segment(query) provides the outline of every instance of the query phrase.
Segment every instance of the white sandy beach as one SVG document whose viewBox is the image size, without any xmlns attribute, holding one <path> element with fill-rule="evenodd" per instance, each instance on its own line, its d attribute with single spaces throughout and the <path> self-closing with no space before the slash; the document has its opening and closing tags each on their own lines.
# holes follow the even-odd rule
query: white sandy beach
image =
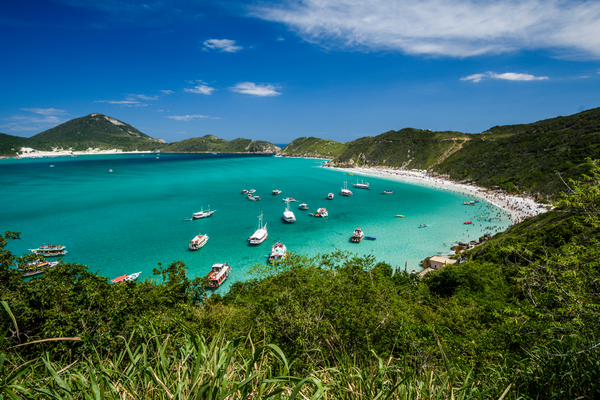
<svg viewBox="0 0 600 400">
<path fill-rule="evenodd" d="M 52 151 L 42 151 L 36 150 L 32 148 L 23 147 L 17 157 L 24 158 L 49 157 L 64 156 L 79 155 L 83 155 L 116 154 L 125 154 L 148 153 L 153 153 L 150 151 L 123 151 L 119 149 L 102 150 L 98 149 L 90 149 L 83 151 L 75 151 L 60 149 L 56 149 Z"/>
<path fill-rule="evenodd" d="M 547 211 L 547 208 L 535 202 L 533 198 L 528 196 L 519 196 L 495 193 L 486 188 L 477 187 L 472 185 L 460 184 L 447 179 L 430 177 L 419 171 L 413 171 L 399 170 L 384 168 L 374 168 L 359 167 L 355 168 L 334 168 L 345 172 L 365 176 L 374 176 L 431 187 L 441 190 L 447 190 L 461 193 L 471 198 L 480 198 L 501 208 L 509 216 L 513 223 L 517 223 L 522 221 L 526 218 L 532 217 Z"/>
</svg>

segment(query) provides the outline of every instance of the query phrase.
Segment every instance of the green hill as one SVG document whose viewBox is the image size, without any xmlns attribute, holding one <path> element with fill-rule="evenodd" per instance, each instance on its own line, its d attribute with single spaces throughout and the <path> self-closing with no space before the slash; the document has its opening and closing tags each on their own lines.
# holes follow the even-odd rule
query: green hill
<svg viewBox="0 0 600 400">
<path fill-rule="evenodd" d="M 313 137 L 302 137 L 297 139 L 296 139 L 290 143 L 282 150 L 281 154 L 286 156 L 301 157 L 334 158 L 338 156 L 347 149 L 348 145 L 347 144 Z"/>
<path fill-rule="evenodd" d="M 480 185 L 490 187 L 495 185 L 510 191 L 525 190 L 531 193 L 539 192 L 547 194 L 553 194 L 566 188 L 562 180 L 577 179 L 588 170 L 587 157 L 596 159 L 600 158 L 600 107 L 566 117 L 558 117 L 529 124 L 494 127 L 480 135 L 470 135 L 475 139 L 465 143 L 461 150 L 450 156 L 437 167 L 436 171 L 450 174 L 453 179 L 473 179 Z"/>
<path fill-rule="evenodd" d="M 331 165 L 344 167 L 359 166 L 387 166 L 392 167 L 426 169 L 436 164 L 440 158 L 454 149 L 458 149 L 460 144 L 474 136 L 456 132 L 434 132 L 410 128 L 406 128 L 399 131 L 390 131 L 374 137 L 366 137 L 347 143 L 347 149 L 331 162 Z"/>
<path fill-rule="evenodd" d="M 56 148 L 79 150 L 85 150 L 89 148 L 133 150 L 149 150 L 160 149 L 164 142 L 160 139 L 154 139 L 126 123 L 102 114 L 93 113 L 89 115 L 71 120 L 33 136 L 30 139 L 30 146 L 38 150 L 49 150 Z"/>
<path fill-rule="evenodd" d="M 225 140 L 213 135 L 206 135 L 199 138 L 193 138 L 169 144 L 163 148 L 162 152 L 182 152 L 187 153 L 202 152 L 237 153 L 277 153 L 282 149 L 266 141 L 256 141 L 248 139 L 238 138 L 231 141 Z"/>
<path fill-rule="evenodd" d="M 0 156 L 14 157 L 21 147 L 26 147 L 29 143 L 29 139 L 21 137 L 0 133 Z"/>
</svg>

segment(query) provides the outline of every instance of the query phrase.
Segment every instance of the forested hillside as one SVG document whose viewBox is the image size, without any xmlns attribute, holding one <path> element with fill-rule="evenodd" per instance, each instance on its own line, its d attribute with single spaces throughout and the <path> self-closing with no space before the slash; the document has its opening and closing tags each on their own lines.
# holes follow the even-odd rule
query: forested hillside
<svg viewBox="0 0 600 400">
<path fill-rule="evenodd" d="M 199 138 L 194 138 L 172 143 L 164 147 L 164 152 L 181 152 L 185 153 L 192 152 L 206 152 L 237 153 L 244 152 L 251 153 L 277 153 L 280 148 L 266 141 L 256 141 L 248 139 L 238 138 L 231 141 L 225 140 L 213 135 L 206 135 Z"/>
</svg>

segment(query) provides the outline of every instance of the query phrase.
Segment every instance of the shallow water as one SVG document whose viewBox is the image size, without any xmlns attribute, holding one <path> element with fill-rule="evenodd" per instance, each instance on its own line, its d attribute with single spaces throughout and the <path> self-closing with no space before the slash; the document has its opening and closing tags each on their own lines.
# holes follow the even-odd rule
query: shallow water
<svg viewBox="0 0 600 400">
<path fill-rule="evenodd" d="M 419 270 L 419 262 L 428 256 L 450 252 L 450 247 L 458 240 L 471 240 L 480 237 L 485 226 L 497 225 L 504 229 L 510 221 L 504 216 L 502 222 L 480 223 L 480 217 L 500 210 L 482 201 L 475 206 L 464 206 L 465 195 L 374 177 L 363 177 L 321 167 L 321 160 L 223 154 L 160 154 L 126 154 L 11 160 L 0 160 L 0 230 L 20 231 L 22 239 L 9 244 L 8 249 L 19 255 L 44 243 L 66 245 L 69 252 L 63 259 L 88 265 L 91 271 L 110 277 L 142 271 L 141 278 L 149 278 L 158 262 L 185 261 L 190 276 L 204 276 L 215 262 L 227 262 L 234 268 L 225 288 L 235 281 L 249 278 L 247 272 L 253 264 L 265 263 L 272 244 L 279 239 L 293 252 L 314 255 L 340 249 L 359 254 L 370 254 L 397 267 Z M 268 225 L 269 237 L 262 245 L 249 246 L 246 239 L 255 231 L 260 213 Z M 188 243 L 197 233 L 208 234 L 210 238 L 206 246 L 195 253 L 187 250 Z M 286 224 L 281 217 L 285 208 L 284 197 L 293 197 L 299 201 L 290 205 L 298 220 L 293 224 Z M 189 221 L 182 220 L 209 206 L 217 211 L 211 218 Z M 348 239 L 357 227 L 376 240 L 352 244 Z M 262 201 L 248 201 L 240 191 L 255 188 Z M 358 179 L 370 182 L 371 190 L 355 189 L 350 185 Z M 327 218 L 310 217 L 318 207 L 326 207 L 330 214 Z M 338 194 L 345 179 L 354 196 L 343 197 Z M 311 210 L 303 211 L 297 208 L 301 202 L 307 203 Z M 395 194 L 383 195 L 383 189 L 393 189 Z M 335 194 L 334 200 L 325 199 L 329 191 Z M 283 190 L 281 195 L 271 195 L 273 189 Z M 463 221 L 473 221 L 475 225 L 464 225 Z M 405 218 L 396 218 L 395 214 L 404 214 Z"/>
</svg>

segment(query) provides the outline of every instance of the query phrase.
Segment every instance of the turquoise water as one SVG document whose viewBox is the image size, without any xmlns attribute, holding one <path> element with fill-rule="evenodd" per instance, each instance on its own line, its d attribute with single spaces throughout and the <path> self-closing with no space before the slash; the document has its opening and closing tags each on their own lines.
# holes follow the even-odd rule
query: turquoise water
<svg viewBox="0 0 600 400">
<path fill-rule="evenodd" d="M 272 244 L 279 239 L 293 252 L 314 255 L 339 249 L 361 254 L 373 254 L 377 259 L 410 270 L 419 270 L 418 263 L 426 257 L 450 251 L 450 247 L 458 240 L 479 238 L 484 225 L 475 219 L 494 208 L 483 201 L 476 206 L 464 206 L 465 195 L 380 178 L 351 176 L 341 171 L 321 168 L 321 160 L 221 154 L 161 154 L 158 160 L 154 154 L 128 154 L 46 158 L 42 159 L 0 160 L 0 231 L 20 231 L 22 239 L 9 244 L 8 249 L 19 255 L 44 243 L 66 245 L 69 252 L 63 259 L 88 265 L 91 271 L 110 277 L 142 271 L 141 278 L 149 278 L 158 261 L 165 265 L 176 260 L 185 261 L 190 276 L 204 276 L 215 262 L 228 262 L 234 269 L 228 284 L 248 278 L 247 272 L 253 264 L 265 263 Z M 246 239 L 255 231 L 260 213 L 268 225 L 269 238 L 260 246 L 249 246 Z M 282 199 L 289 196 L 299 201 L 290 205 L 298 221 L 294 224 L 285 224 L 282 219 L 285 204 Z M 210 238 L 206 246 L 195 253 L 187 250 L 188 243 L 197 233 L 208 234 Z M 353 244 L 348 239 L 357 227 L 378 240 Z M 211 218 L 189 221 L 182 220 L 209 206 L 217 211 Z M 262 201 L 248 201 L 240 191 L 255 188 Z M 358 178 L 370 182 L 371 190 L 354 189 L 350 184 Z M 339 196 L 340 188 L 346 178 L 355 195 L 350 197 Z M 315 218 L 308 215 L 319 207 L 327 207 L 329 218 Z M 310 206 L 309 212 L 297 208 L 302 201 Z M 502 223 L 492 223 L 506 228 L 509 220 L 504 216 Z M 394 194 L 382 195 L 382 189 L 394 189 Z M 468 219 L 476 222 L 478 226 L 463 225 Z M 334 200 L 325 199 L 329 191 L 335 194 Z M 273 196 L 272 189 L 282 190 L 282 194 Z M 396 218 L 395 214 L 404 214 L 406 218 Z M 428 228 L 417 228 L 425 222 Z"/>
</svg>

